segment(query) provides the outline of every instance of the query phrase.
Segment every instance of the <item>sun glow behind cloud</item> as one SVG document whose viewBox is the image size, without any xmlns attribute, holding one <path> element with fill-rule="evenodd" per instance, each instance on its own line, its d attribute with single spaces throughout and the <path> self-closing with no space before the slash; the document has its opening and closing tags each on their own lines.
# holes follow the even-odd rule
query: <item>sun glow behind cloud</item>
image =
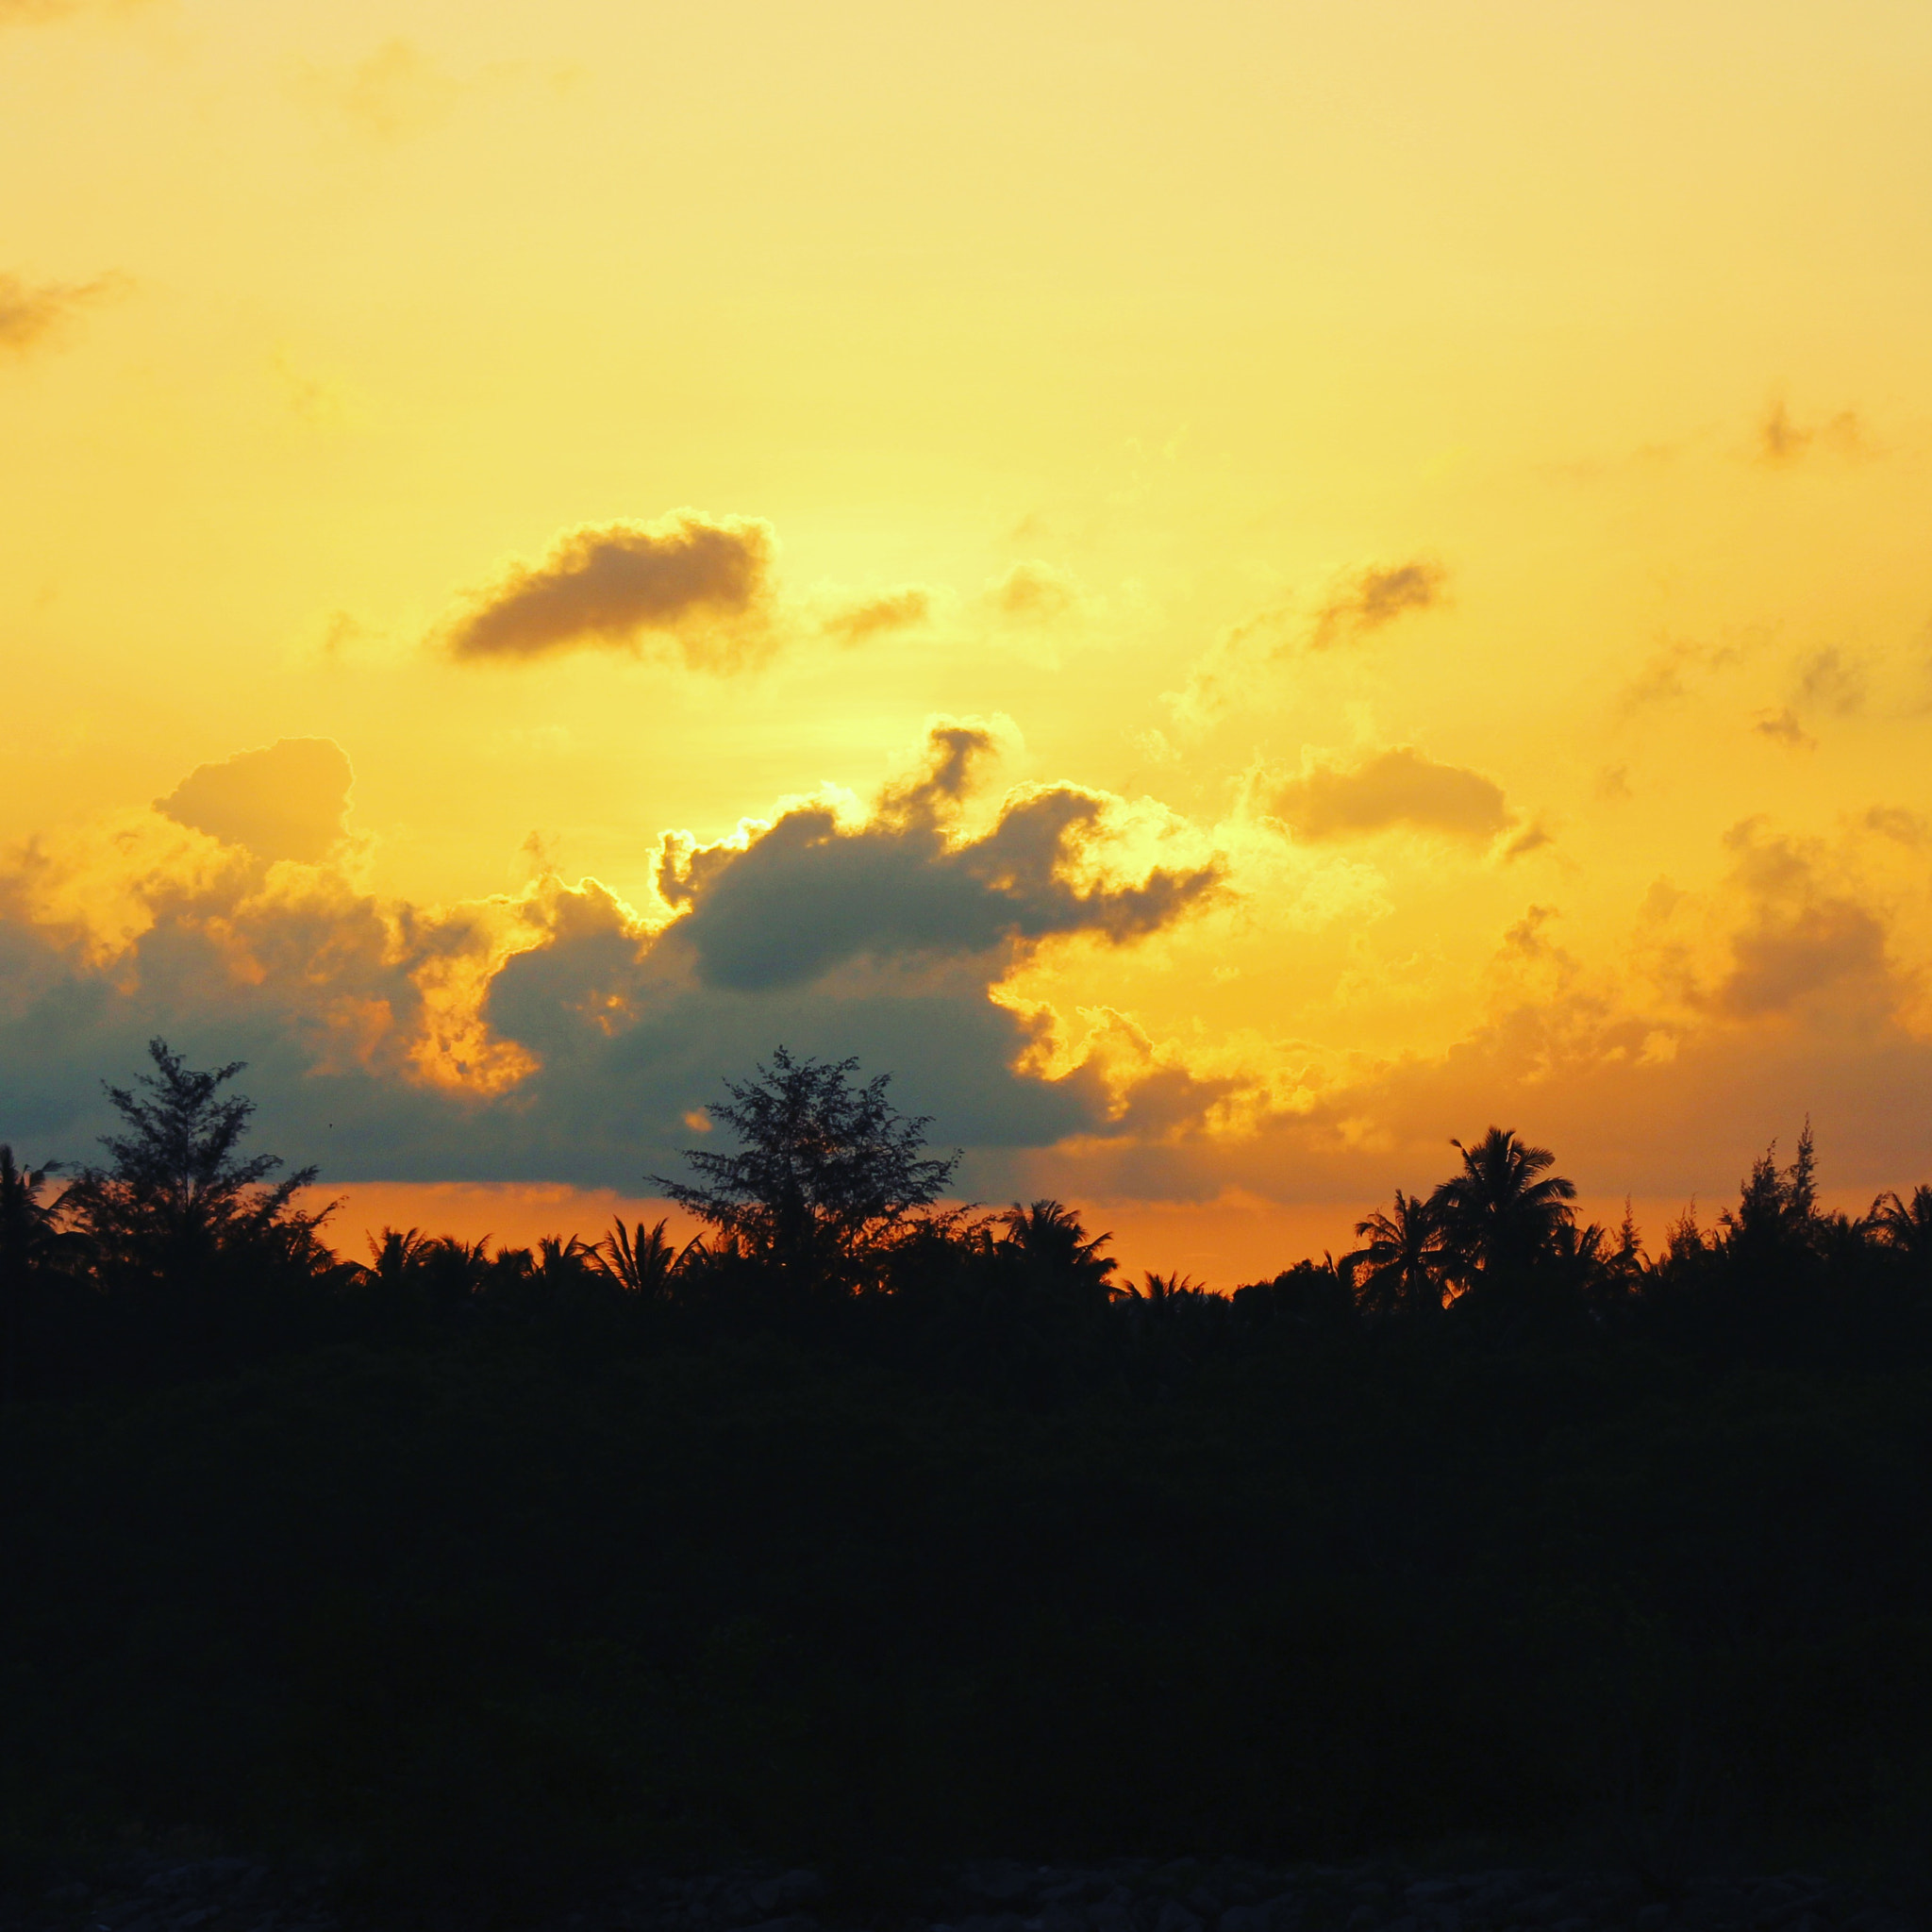
<svg viewBox="0 0 1932 1932">
<path fill-rule="evenodd" d="M 806 16 L 761 1 L 669 18 L 580 0 L 527 10 L 45 4 L 0 8 L 8 63 L 0 164 L 20 184 L 0 258 L 0 624 L 10 646 L 0 786 L 12 844 L 0 931 L 5 1134 L 84 1157 L 98 1076 L 124 1077 L 149 1024 L 206 1060 L 247 1054 L 277 1143 L 343 1177 L 637 1188 L 697 1107 L 781 1040 L 891 1068 L 988 1198 L 1048 1190 L 1183 1216 L 1208 1201 L 1358 1204 L 1434 1177 L 1447 1139 L 1500 1119 L 1554 1144 L 1592 1194 L 1707 1198 L 1810 1110 L 1830 1174 L 1875 1189 L 1932 1169 L 1925 1088 L 1932 510 L 1932 230 L 1924 208 L 1932 25 L 1908 6 L 1435 7 L 980 9 L 942 18 L 852 1 Z M 932 720 L 1003 720 L 973 782 L 922 795 Z"/>
</svg>

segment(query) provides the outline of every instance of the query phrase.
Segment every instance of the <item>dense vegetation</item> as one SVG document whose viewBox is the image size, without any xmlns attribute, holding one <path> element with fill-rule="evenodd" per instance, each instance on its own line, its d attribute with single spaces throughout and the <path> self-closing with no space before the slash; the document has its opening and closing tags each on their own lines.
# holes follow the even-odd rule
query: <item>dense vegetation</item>
<svg viewBox="0 0 1932 1932">
<path fill-rule="evenodd" d="M 1441 1190 L 1364 1222 L 1360 1250 L 1218 1296 L 1157 1275 L 1129 1287 L 1074 1212 L 1048 1201 L 991 1217 L 938 1206 L 951 1172 L 872 1082 L 783 1055 L 713 1110 L 739 1143 L 671 1186 L 712 1228 L 680 1255 L 657 1227 L 504 1252 L 389 1229 L 366 1264 L 340 1258 L 275 1161 L 241 1156 L 250 1108 L 157 1042 L 152 1074 L 112 1095 L 127 1129 L 67 1186 L 0 1153 L 5 1563 L 0 1565 L 0 1838 L 18 1857 L 53 1843 L 187 1828 L 234 1844 L 354 1847 L 387 1882 L 510 1884 L 602 1856 L 760 1853 L 829 1861 L 1179 1849 L 1300 1857 L 1498 1831 L 1548 1841 L 1591 1819 L 1649 1863 L 1721 1838 L 1828 1855 L 1924 1839 L 1932 1803 L 1932 1191 L 1883 1198 L 1860 1220 L 1820 1210 L 1808 1132 L 1787 1166 L 1766 1155 L 1714 1230 L 1679 1224 L 1661 1256 L 1576 1219 L 1548 1154 L 1492 1128 Z"/>
</svg>

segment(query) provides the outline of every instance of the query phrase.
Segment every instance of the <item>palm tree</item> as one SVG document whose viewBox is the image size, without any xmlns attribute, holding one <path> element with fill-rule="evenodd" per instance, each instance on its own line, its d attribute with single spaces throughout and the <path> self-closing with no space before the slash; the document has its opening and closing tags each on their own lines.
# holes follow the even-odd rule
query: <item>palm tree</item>
<svg viewBox="0 0 1932 1932">
<path fill-rule="evenodd" d="M 1876 1197 L 1867 1220 L 1877 1241 L 1898 1252 L 1921 1269 L 1932 1266 L 1932 1187 L 1922 1183 L 1915 1188 L 1908 1204 L 1894 1191 Z"/>
<path fill-rule="evenodd" d="M 1462 1155 L 1463 1171 L 1440 1186 L 1431 1199 L 1442 1224 L 1447 1247 L 1465 1280 L 1527 1269 L 1552 1251 L 1558 1230 L 1572 1219 L 1568 1203 L 1576 1196 L 1574 1182 L 1549 1173 L 1556 1158 L 1550 1150 L 1523 1143 L 1514 1131 L 1492 1126 L 1473 1148 L 1452 1140 Z"/>
<path fill-rule="evenodd" d="M 38 1170 L 17 1163 L 10 1144 L 0 1143 L 0 1344 L 4 1344 L 4 1359 L 0 1359 L 0 1395 L 15 1393 L 19 1360 L 23 1350 L 28 1280 L 34 1272 L 77 1253 L 85 1246 L 80 1237 L 59 1226 L 59 1201 L 42 1201 L 40 1193 L 58 1168 L 58 1162 L 45 1162 Z"/>
<path fill-rule="evenodd" d="M 1096 1291 L 1103 1299 L 1110 1299 L 1115 1291 L 1108 1279 L 1119 1264 L 1098 1252 L 1112 1240 L 1109 1232 L 1090 1237 L 1074 1209 L 1048 1197 L 1023 1207 L 1017 1203 L 998 1219 L 1004 1233 L 1000 1245 L 1010 1257 L 1028 1265 L 1029 1270 L 1074 1288 Z"/>
<path fill-rule="evenodd" d="M 1446 1258 L 1443 1223 L 1435 1199 L 1406 1195 L 1397 1188 L 1391 1214 L 1376 1211 L 1357 1224 L 1355 1233 L 1365 1240 L 1364 1245 L 1342 1258 L 1341 1268 L 1350 1271 L 1365 1265 L 1367 1272 L 1357 1295 L 1361 1305 L 1378 1315 L 1441 1310 Z"/>
<path fill-rule="evenodd" d="M 437 1246 L 435 1241 L 413 1226 L 404 1231 L 386 1224 L 380 1235 L 367 1238 L 373 1260 L 361 1270 L 363 1278 L 373 1284 L 394 1288 L 418 1272 Z"/>
<path fill-rule="evenodd" d="M 648 1230 L 641 1221 L 632 1233 L 620 1217 L 614 1222 L 611 1234 L 592 1250 L 594 1267 L 626 1291 L 653 1301 L 669 1296 L 671 1280 L 684 1258 L 699 1243 L 695 1240 L 679 1252 L 666 1237 L 668 1219 L 662 1219 Z"/>
</svg>

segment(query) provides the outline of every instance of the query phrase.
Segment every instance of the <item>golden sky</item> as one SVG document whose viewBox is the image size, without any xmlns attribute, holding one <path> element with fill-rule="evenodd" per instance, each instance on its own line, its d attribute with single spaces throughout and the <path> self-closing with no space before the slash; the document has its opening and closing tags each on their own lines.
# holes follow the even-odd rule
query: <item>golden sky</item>
<svg viewBox="0 0 1932 1932">
<path fill-rule="evenodd" d="M 650 1191 L 720 1087 L 781 1044 L 889 1072 L 981 1199 L 1053 1191 L 1150 1229 L 1211 1276 L 1242 1267 L 1209 1230 L 1312 1214 L 1336 1228 L 1495 1120 L 1551 1144 L 1591 1200 L 1725 1195 L 1757 1150 L 1813 1117 L 1826 1179 L 1853 1199 L 1932 1174 L 1932 11 L 1910 4 L 1350 4 L 624 7 L 0 0 L 0 1129 L 34 1157 L 86 1158 L 112 1078 L 160 1031 L 197 1064 L 246 1058 L 266 1142 L 343 1182 Z"/>
</svg>

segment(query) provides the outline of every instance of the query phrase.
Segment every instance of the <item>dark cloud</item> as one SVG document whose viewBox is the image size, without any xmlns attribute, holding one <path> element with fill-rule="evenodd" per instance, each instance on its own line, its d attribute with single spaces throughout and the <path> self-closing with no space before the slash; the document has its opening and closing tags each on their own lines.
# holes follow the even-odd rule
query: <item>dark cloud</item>
<svg viewBox="0 0 1932 1932">
<path fill-rule="evenodd" d="M 125 278 L 109 274 L 80 283 L 32 283 L 14 274 L 0 272 L 0 353 L 21 356 L 56 339 L 83 307 L 122 291 Z M 0 9 L 0 22 L 9 17 Z"/>
<path fill-rule="evenodd" d="M 823 631 L 843 645 L 856 646 L 891 632 L 917 627 L 929 620 L 932 605 L 932 594 L 922 587 L 909 587 L 872 596 L 841 607 L 823 620 Z"/>
<path fill-rule="evenodd" d="M 1304 840 L 1314 841 L 1340 840 L 1401 827 L 1485 842 L 1513 824 L 1503 791 L 1494 781 L 1474 771 L 1436 762 L 1411 746 L 1388 750 L 1353 768 L 1318 765 L 1276 787 L 1266 798 L 1266 808 Z"/>
<path fill-rule="evenodd" d="M 170 795 L 156 802 L 156 809 L 182 824 L 251 851 L 262 858 L 322 862 L 345 836 L 345 816 L 354 772 L 341 747 L 328 739 L 283 739 L 271 746 L 197 767 Z"/>
<path fill-rule="evenodd" d="M 1078 885 L 1068 874 L 1085 850 L 1105 839 L 1106 799 L 1070 787 L 1042 788 L 1011 798 L 991 828 L 976 839 L 950 842 L 938 806 L 963 791 L 973 760 L 992 748 L 985 734 L 956 726 L 936 735 L 930 776 L 891 797 L 871 824 L 846 830 L 822 807 L 795 808 L 743 850 L 724 846 L 691 853 L 667 847 L 658 888 L 669 902 L 691 908 L 677 929 L 706 984 L 752 991 L 808 983 L 852 958 L 989 955 L 1016 942 L 1086 930 L 1120 944 L 1161 927 L 1217 889 L 1221 874 L 1214 864 L 1175 872 L 1156 869 L 1135 886 Z"/>
<path fill-rule="evenodd" d="M 1440 564 L 1424 558 L 1393 565 L 1366 567 L 1341 579 L 1320 608 L 1308 638 L 1308 647 L 1317 651 L 1361 639 L 1388 625 L 1406 612 L 1431 608 L 1441 602 L 1447 574 Z"/>
<path fill-rule="evenodd" d="M 526 658 L 577 646 L 635 650 L 647 633 L 675 639 L 690 666 L 713 671 L 733 670 L 770 647 L 766 608 L 775 546 L 771 525 L 758 519 L 710 517 L 686 509 L 652 525 L 618 524 L 575 531 L 560 538 L 540 566 L 515 566 L 447 625 L 447 645 L 458 659 Z"/>
</svg>

